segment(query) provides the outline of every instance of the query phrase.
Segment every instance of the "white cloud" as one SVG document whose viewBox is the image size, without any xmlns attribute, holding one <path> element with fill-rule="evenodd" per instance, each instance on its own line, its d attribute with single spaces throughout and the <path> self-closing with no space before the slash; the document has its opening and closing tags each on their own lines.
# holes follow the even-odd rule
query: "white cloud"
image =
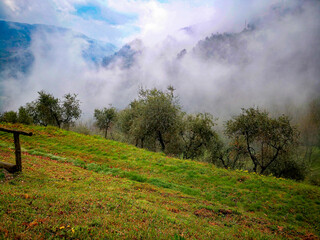
<svg viewBox="0 0 320 240">
<path fill-rule="evenodd" d="M 147 45 L 151 45 L 164 39 L 169 35 L 176 35 L 180 28 L 197 25 L 197 38 L 203 37 L 213 32 L 220 31 L 237 31 L 244 27 L 245 20 L 249 20 L 256 15 L 260 15 L 273 4 L 279 2 L 287 2 L 283 0 L 258 1 L 248 0 L 239 1 L 237 0 L 201 0 L 170 0 L 166 2 L 161 2 L 154 0 L 107 0 L 34 0 L 30 1 L 24 0 L 4 0 L 4 6 L 7 20 L 29 23 L 38 23 L 54 25 L 70 28 L 97 39 L 111 41 L 119 46 L 127 42 L 136 38 L 142 38 Z M 97 6 L 101 10 L 101 14 L 107 19 L 111 17 L 117 19 L 117 24 L 109 23 L 101 19 L 85 19 L 75 14 L 76 6 Z"/>
<path fill-rule="evenodd" d="M 185 47 L 185 41 L 189 44 L 188 53 L 195 46 L 177 34 L 177 29 L 192 24 L 197 31 L 193 41 L 199 40 L 200 36 L 219 31 L 241 31 L 245 21 L 256 16 L 264 16 L 266 11 L 275 1 L 244 1 L 242 6 L 238 1 L 215 1 L 211 3 L 203 1 L 190 2 L 174 1 L 167 3 L 121 0 L 109 0 L 109 7 L 122 13 L 137 14 L 139 17 L 136 22 L 125 23 L 141 28 L 141 32 L 132 36 L 141 38 L 147 43 L 142 54 L 131 69 L 122 69 L 118 66 L 110 69 L 101 68 L 97 69 L 87 64 L 81 57 L 81 49 L 84 43 L 73 39 L 71 36 L 52 35 L 46 39 L 34 35 L 32 49 L 36 59 L 31 75 L 17 81 L 10 79 L 5 83 L 6 93 L 13 99 L 8 109 L 15 109 L 21 105 L 36 98 L 36 92 L 44 89 L 59 97 L 68 92 L 78 93 L 87 117 L 92 116 L 93 108 L 100 108 L 111 103 L 117 107 L 125 107 L 136 95 L 139 86 L 164 88 L 171 83 L 175 86 L 186 109 L 194 111 L 209 111 L 219 116 L 232 114 L 244 107 L 255 105 L 268 107 L 272 105 L 301 104 L 309 97 L 319 84 L 319 38 L 320 34 L 319 5 L 305 6 L 305 11 L 279 19 L 272 17 L 265 28 L 246 38 L 250 62 L 246 65 L 234 65 L 216 61 L 205 61 L 190 55 L 178 62 L 175 55 Z M 65 15 L 59 15 L 59 20 L 77 29 L 88 27 L 93 35 L 106 30 L 106 37 L 111 28 L 96 20 L 87 21 L 68 13 L 74 4 L 60 0 L 57 4 Z M 44 39 L 51 45 L 51 51 L 43 52 L 42 46 Z M 118 25 L 113 28 L 123 31 L 127 25 Z M 25 85 L 17 84 L 23 80 Z M 174 37 L 166 37 L 169 33 Z"/>
</svg>

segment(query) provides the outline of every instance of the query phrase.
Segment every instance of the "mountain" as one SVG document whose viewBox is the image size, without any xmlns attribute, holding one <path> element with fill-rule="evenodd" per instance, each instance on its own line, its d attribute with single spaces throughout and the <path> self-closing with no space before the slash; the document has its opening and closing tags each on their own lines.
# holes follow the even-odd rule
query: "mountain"
<svg viewBox="0 0 320 240">
<path fill-rule="evenodd" d="M 110 67 L 114 65 L 115 64 L 119 64 L 123 68 L 130 68 L 135 62 L 137 57 L 142 54 L 143 50 L 143 44 L 141 40 L 137 39 L 125 45 L 119 50 L 112 55 L 104 57 L 102 61 L 102 66 L 106 67 Z"/>
<path fill-rule="evenodd" d="M 115 141 L 107 140 L 98 136 L 88 136 L 51 127 L 46 127 L 0 124 L 0 127 L 33 132 L 33 137 L 21 136 L 22 149 L 22 174 L 12 175 L 0 170 L 0 239 L 54 239 L 58 238 L 69 239 L 242 239 L 319 239 L 320 221 L 320 191 L 319 187 L 293 181 L 239 171 L 220 169 L 211 164 L 173 158 L 160 153 L 154 153 Z M 0 140 L 0 160 L 10 163 L 14 163 L 14 152 L 12 148 L 12 134 L 2 132 Z"/>
<path fill-rule="evenodd" d="M 246 40 L 246 36 L 250 35 L 253 30 L 245 28 L 242 32 L 238 33 L 224 33 L 220 34 L 220 33 L 213 34 L 209 37 L 207 37 L 203 40 L 200 40 L 197 44 L 193 49 L 193 54 L 196 56 L 201 58 L 205 60 L 215 59 L 221 62 L 226 62 L 230 64 L 242 64 L 248 62 L 247 50 L 246 46 L 247 44 Z"/>
<path fill-rule="evenodd" d="M 3 21 L 0 21 L 0 70 L 1 72 L 5 70 L 12 73 L 9 75 L 14 75 L 16 72 L 18 70 L 24 73 L 26 73 L 35 59 L 29 49 L 31 41 L 32 32 L 34 32 L 36 28 L 34 25 L 15 23 Z"/>
<path fill-rule="evenodd" d="M 4 21 L 0 21 L 0 78 L 4 76 L 8 77 L 16 77 L 18 73 L 26 74 L 29 72 L 35 58 L 31 48 L 33 35 L 40 33 L 43 34 L 52 35 L 52 39 L 57 35 L 68 38 L 66 41 L 70 41 L 70 37 L 76 40 L 81 40 L 85 43 L 82 52 L 82 56 L 87 62 L 91 62 L 95 64 L 100 64 L 103 58 L 114 53 L 117 48 L 112 44 L 92 39 L 82 34 L 74 32 L 69 29 L 46 25 L 38 24 L 29 24 Z M 43 47 L 50 48 L 49 44 Z"/>
</svg>

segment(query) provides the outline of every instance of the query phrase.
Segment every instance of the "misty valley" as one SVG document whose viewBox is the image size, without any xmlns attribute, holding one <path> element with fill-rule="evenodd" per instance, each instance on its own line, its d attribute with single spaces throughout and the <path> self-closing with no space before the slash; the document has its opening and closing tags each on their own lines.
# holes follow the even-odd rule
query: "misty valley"
<svg viewBox="0 0 320 240">
<path fill-rule="evenodd" d="M 14 0 L 0 2 L 0 239 L 251 239 L 320 239 L 320 47 L 320 2 L 316 0 L 270 1 L 253 2 L 249 1 L 162 1 L 158 0 L 136 1 L 124 0 L 118 1 L 43 1 L 25 2 Z"/>
</svg>

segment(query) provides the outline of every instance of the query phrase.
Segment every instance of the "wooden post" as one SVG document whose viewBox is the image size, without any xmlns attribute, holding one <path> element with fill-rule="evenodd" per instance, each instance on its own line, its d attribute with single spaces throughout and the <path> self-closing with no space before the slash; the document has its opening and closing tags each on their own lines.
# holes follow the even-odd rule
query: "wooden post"
<svg viewBox="0 0 320 240">
<path fill-rule="evenodd" d="M 16 171 L 20 172 L 22 171 L 21 154 L 21 150 L 19 138 L 19 133 L 14 133 L 14 140 L 15 148 L 16 164 Z"/>
<path fill-rule="evenodd" d="M 16 164 L 17 165 L 10 164 L 8 163 L 0 162 L 0 168 L 4 168 L 11 173 L 17 172 L 21 172 L 22 170 L 21 151 L 21 149 L 19 137 L 20 134 L 30 136 L 32 136 L 32 133 L 28 133 L 21 131 L 12 130 L 1 128 L 0 127 L 0 131 L 8 132 L 9 133 L 13 133 L 14 137 L 15 150 Z"/>
</svg>

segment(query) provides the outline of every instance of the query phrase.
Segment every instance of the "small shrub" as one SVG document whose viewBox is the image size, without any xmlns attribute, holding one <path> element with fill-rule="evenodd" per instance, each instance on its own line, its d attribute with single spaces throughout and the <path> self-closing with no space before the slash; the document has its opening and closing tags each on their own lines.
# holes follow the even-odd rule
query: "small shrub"
<svg viewBox="0 0 320 240">
<path fill-rule="evenodd" d="M 292 179 L 300 181 L 304 180 L 307 174 L 307 168 L 305 164 L 297 159 L 289 158 L 285 159 L 279 159 L 279 161 L 275 161 L 266 172 L 267 175 L 271 174 L 277 177 L 280 177 Z"/>
<path fill-rule="evenodd" d="M 7 111 L 9 112 L 4 112 L 0 118 L 0 121 L 11 123 L 17 123 L 18 119 L 18 116 L 16 112 L 12 111 Z"/>
</svg>

